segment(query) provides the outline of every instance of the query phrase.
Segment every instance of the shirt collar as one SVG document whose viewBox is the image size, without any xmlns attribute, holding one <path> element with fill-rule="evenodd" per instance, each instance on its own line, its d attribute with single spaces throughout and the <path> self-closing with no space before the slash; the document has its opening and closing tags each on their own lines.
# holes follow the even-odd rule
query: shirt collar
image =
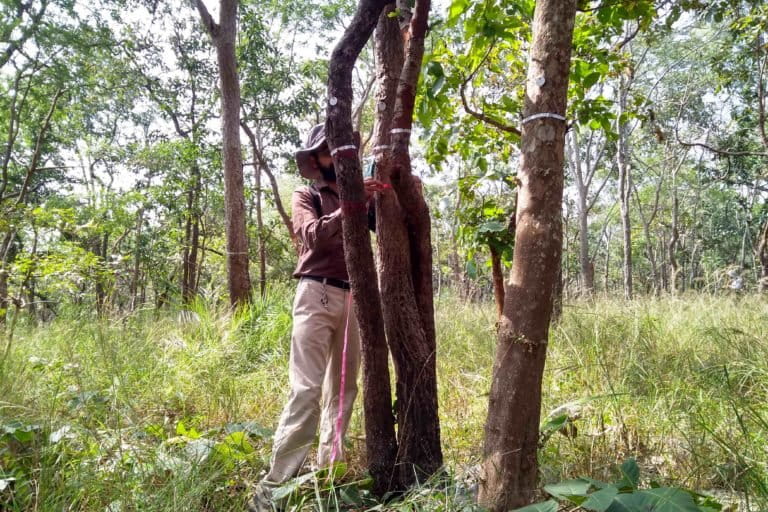
<svg viewBox="0 0 768 512">
<path fill-rule="evenodd" d="M 316 179 L 315 178 L 314 184 L 317 190 L 327 189 L 330 191 L 335 193 L 328 182 L 324 179 L 324 178 L 320 177 Z"/>
</svg>

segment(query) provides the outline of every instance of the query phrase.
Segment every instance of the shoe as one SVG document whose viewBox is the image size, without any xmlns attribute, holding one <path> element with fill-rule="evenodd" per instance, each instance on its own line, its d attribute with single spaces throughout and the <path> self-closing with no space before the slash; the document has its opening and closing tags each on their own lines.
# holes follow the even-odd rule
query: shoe
<svg viewBox="0 0 768 512">
<path fill-rule="evenodd" d="M 254 494 L 251 499 L 247 503 L 247 512 L 268 512 L 279 511 L 281 510 L 273 501 L 271 497 L 271 491 L 261 484 L 257 484 Z"/>
</svg>

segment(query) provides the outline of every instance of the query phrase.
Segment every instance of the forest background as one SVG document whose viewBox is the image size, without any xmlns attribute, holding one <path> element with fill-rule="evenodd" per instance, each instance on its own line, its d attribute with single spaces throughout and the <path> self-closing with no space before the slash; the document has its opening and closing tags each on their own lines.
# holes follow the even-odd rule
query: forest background
<svg viewBox="0 0 768 512">
<path fill-rule="evenodd" d="M 329 53 L 356 6 L 350 2 L 239 2 L 237 43 L 245 214 L 253 296 L 236 314 L 229 310 L 226 226 L 219 81 L 215 49 L 195 7 L 182 3 L 54 0 L 6 1 L 0 6 L 0 318 L 4 334 L 0 379 L 0 505 L 10 510 L 227 510 L 240 505 L 268 460 L 269 438 L 284 396 L 295 246 L 289 220 L 290 193 L 301 183 L 291 156 L 310 126 L 324 121 Z M 578 3 L 568 98 L 562 262 L 545 381 L 540 456 L 542 485 L 582 476 L 611 479 L 630 456 L 642 471 L 636 487 L 656 482 L 715 493 L 723 502 L 761 508 L 768 504 L 765 401 L 768 262 L 768 143 L 766 113 L 768 8 L 758 2 L 639 1 Z M 397 506 L 434 509 L 472 507 L 473 471 L 480 457 L 499 306 L 491 307 L 512 259 L 522 103 L 534 1 L 456 1 L 433 8 L 415 110 L 413 166 L 422 180 L 432 219 L 433 279 L 437 309 L 439 398 L 447 480 L 424 486 Z M 295 482 L 294 500 L 309 506 L 371 506 L 361 460 L 353 460 L 339 495 L 315 481 Z M 353 121 L 370 145 L 375 110 L 375 53 L 369 44 L 355 66 Z M 363 458 L 362 439 L 352 434 L 353 452 Z"/>
</svg>

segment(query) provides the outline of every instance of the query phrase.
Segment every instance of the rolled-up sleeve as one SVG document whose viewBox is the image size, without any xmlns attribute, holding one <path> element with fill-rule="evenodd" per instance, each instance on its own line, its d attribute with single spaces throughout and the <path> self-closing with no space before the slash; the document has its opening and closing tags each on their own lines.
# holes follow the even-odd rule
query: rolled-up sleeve
<svg viewBox="0 0 768 512">
<path fill-rule="evenodd" d="M 337 209 L 328 215 L 318 216 L 309 190 L 305 188 L 294 192 L 292 198 L 292 218 L 294 230 L 303 245 L 310 250 L 314 249 L 319 245 L 338 235 L 341 229 L 341 209 Z"/>
</svg>

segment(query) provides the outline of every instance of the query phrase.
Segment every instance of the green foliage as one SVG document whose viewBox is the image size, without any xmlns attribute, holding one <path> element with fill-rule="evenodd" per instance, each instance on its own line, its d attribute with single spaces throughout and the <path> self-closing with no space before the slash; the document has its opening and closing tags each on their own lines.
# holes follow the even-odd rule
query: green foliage
<svg viewBox="0 0 768 512">
<path fill-rule="evenodd" d="M 629 459 L 621 465 L 620 472 L 623 478 L 613 483 L 608 483 L 586 478 L 576 479 L 547 485 L 543 488 L 549 495 L 570 506 L 577 506 L 585 510 L 596 512 L 648 511 L 665 512 L 710 512 L 722 510 L 722 506 L 709 496 L 677 488 L 665 487 L 652 483 L 649 489 L 640 489 L 640 469 L 635 459 Z M 557 503 L 551 500 L 543 503 L 519 509 L 516 511 L 557 510 Z"/>
<path fill-rule="evenodd" d="M 88 310 L 69 309 L 44 328 L 22 325 L 0 373 L 0 392 L 8 404 L 0 411 L 0 501 L 4 510 L 27 510 L 32 502 L 44 510 L 74 504 L 79 510 L 104 510 L 119 501 L 127 509 L 158 510 L 198 509 L 227 510 L 240 509 L 269 459 L 272 431 L 286 397 L 291 287 L 272 288 L 263 302 L 235 314 L 201 300 L 191 306 L 195 315 L 142 311 L 112 319 L 95 320 Z M 746 494 L 759 506 L 766 502 L 765 446 L 766 336 L 761 299 L 689 297 L 682 299 L 645 300 L 632 303 L 608 301 L 570 303 L 553 333 L 544 384 L 544 411 L 566 404 L 569 428 L 558 428 L 540 449 L 542 481 L 548 491 L 568 503 L 583 498 L 582 507 L 606 511 L 605 505 L 670 506 L 691 498 L 699 509 L 719 510 L 703 497 L 669 488 L 720 489 L 719 502 L 726 503 Z M 386 504 L 373 502 L 362 466 L 364 446 L 357 436 L 363 427 L 360 401 L 353 414 L 347 464 L 288 483 L 284 492 L 291 506 L 388 510 L 474 510 L 472 467 L 479 462 L 492 360 L 495 314 L 489 305 L 467 303 L 446 295 L 437 304 L 439 395 L 447 474 L 423 483 L 403 498 Z M 633 457 L 637 460 L 615 468 L 615 460 Z"/>
</svg>

